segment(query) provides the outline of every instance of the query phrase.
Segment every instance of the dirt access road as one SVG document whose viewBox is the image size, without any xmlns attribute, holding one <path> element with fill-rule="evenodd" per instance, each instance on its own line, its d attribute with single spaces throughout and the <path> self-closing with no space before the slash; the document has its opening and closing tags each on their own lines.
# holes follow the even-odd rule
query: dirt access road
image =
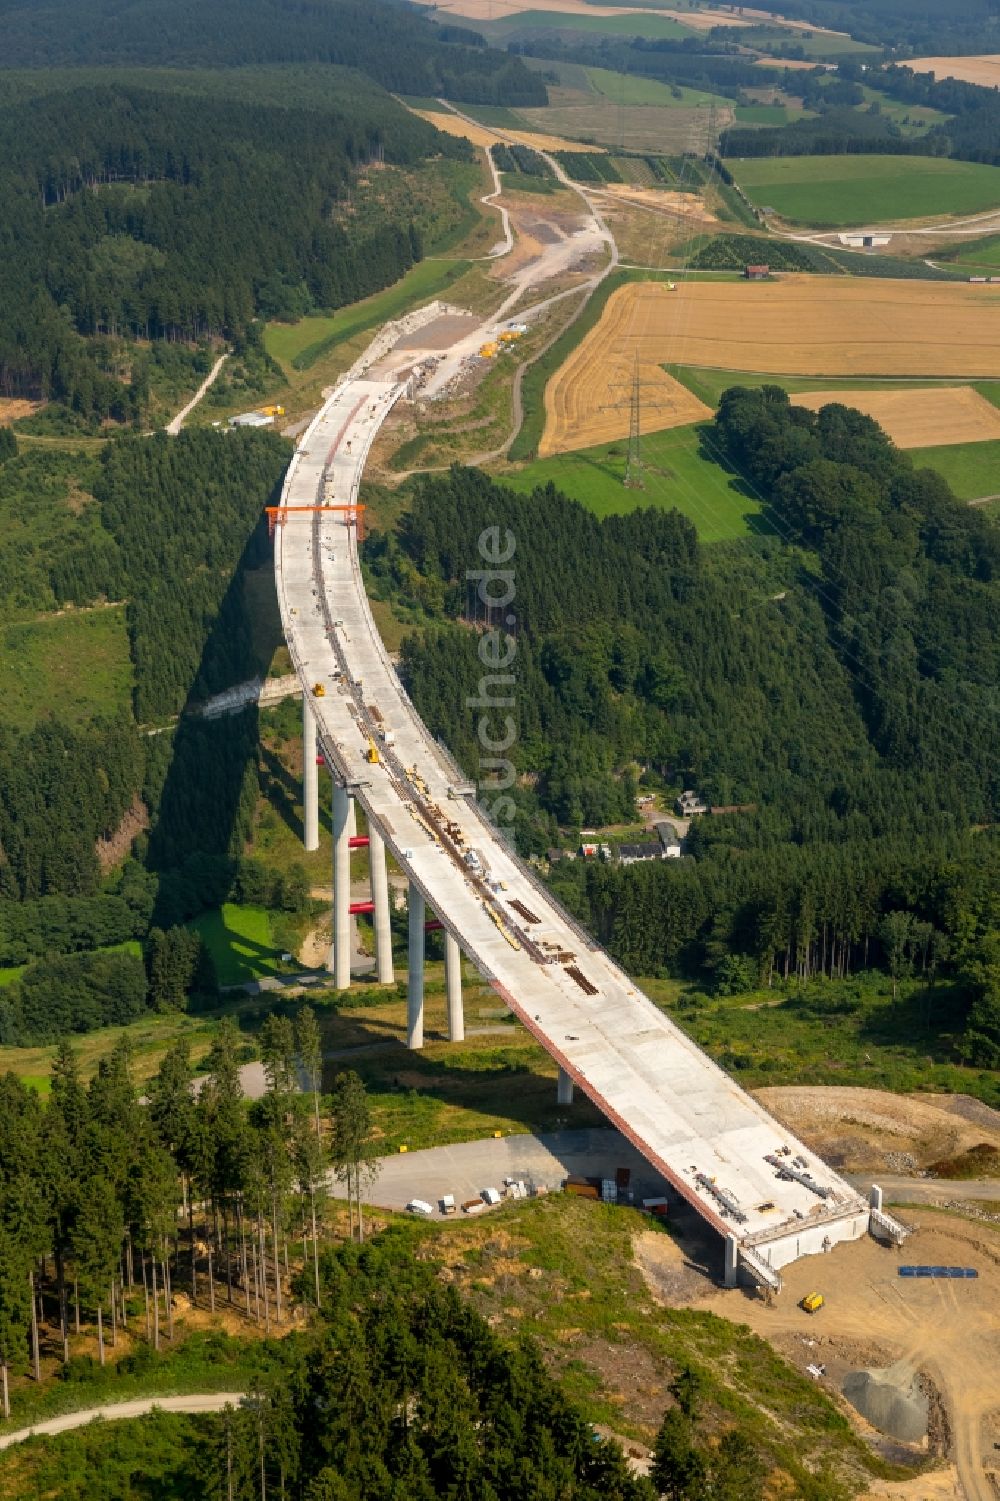
<svg viewBox="0 0 1000 1501">
<path fill-rule="evenodd" d="M 99 1419 L 107 1421 L 132 1419 L 144 1416 L 156 1409 L 166 1412 L 193 1414 L 222 1411 L 227 1405 L 239 1406 L 246 1394 L 240 1391 L 179 1396 L 161 1396 L 93 1407 L 62 1415 L 10 1433 L 0 1435 L 0 1451 L 33 1437 L 60 1434 Z"/>
<path fill-rule="evenodd" d="M 1000 1404 L 1000 1238 L 992 1227 L 915 1207 L 905 1214 L 917 1230 L 898 1253 L 869 1240 L 838 1247 L 823 1258 L 806 1258 L 783 1269 L 784 1289 L 771 1306 L 743 1291 L 716 1293 L 698 1305 L 731 1320 L 746 1323 L 801 1369 L 817 1359 L 832 1369 L 841 1366 L 887 1367 L 897 1362 L 928 1375 L 944 1401 L 953 1456 L 968 1501 L 997 1501 L 1000 1453 L 993 1450 L 993 1423 Z M 976 1280 L 899 1279 L 899 1262 L 971 1266 L 979 1272 Z M 825 1307 L 811 1319 L 798 1308 L 798 1300 L 815 1289 L 824 1293 Z"/>
</svg>

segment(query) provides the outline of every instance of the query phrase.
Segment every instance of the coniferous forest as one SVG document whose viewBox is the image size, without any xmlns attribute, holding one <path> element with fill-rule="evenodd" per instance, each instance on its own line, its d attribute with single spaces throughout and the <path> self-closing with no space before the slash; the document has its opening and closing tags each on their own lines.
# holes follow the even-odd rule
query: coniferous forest
<svg viewBox="0 0 1000 1501">
<path fill-rule="evenodd" d="M 695 858 L 634 868 L 578 863 L 557 865 L 551 877 L 564 898 L 631 971 L 731 975 L 733 957 L 742 958 L 748 986 L 780 977 L 845 976 L 872 963 L 958 976 L 955 1021 L 967 1059 L 992 1068 L 1000 1061 L 1000 973 L 996 966 L 994 896 L 1000 854 L 994 833 L 1000 772 L 995 732 L 1000 538 L 989 520 L 957 502 L 935 472 L 915 469 L 869 418 L 838 405 L 816 414 L 791 406 L 783 390 L 727 391 L 710 440 L 714 454 L 750 479 L 767 500 L 770 533 L 745 543 L 700 547 L 691 524 L 676 513 L 643 510 L 599 520 L 552 489 L 522 497 L 467 469 L 417 480 L 400 533 L 367 544 L 375 585 L 436 623 L 404 641 L 403 672 L 418 708 L 472 775 L 482 765 L 478 734 L 479 633 L 489 621 L 465 575 L 484 527 L 496 525 L 516 538 L 515 742 L 483 772 L 484 793 L 501 784 L 522 849 L 542 856 L 560 829 L 631 822 L 639 785 L 698 789 L 712 805 L 738 810 L 695 823 L 686 849 Z"/>
</svg>

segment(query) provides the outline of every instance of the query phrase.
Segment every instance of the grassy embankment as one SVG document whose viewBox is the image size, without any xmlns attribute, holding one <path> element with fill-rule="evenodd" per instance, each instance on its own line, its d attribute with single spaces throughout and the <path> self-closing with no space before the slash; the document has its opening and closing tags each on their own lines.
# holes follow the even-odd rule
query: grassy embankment
<svg viewBox="0 0 1000 1501">
<path fill-rule="evenodd" d="M 822 227 L 883 224 L 903 220 L 971 214 L 1000 206 L 1000 167 L 941 158 L 871 155 L 732 159 L 726 163 L 739 185 L 758 206 L 769 207 L 793 222 Z"/>
</svg>

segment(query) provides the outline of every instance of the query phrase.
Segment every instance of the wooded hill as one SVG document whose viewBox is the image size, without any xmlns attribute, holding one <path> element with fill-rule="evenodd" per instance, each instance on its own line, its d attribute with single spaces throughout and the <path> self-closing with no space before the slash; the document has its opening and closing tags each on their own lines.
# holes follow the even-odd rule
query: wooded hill
<svg viewBox="0 0 1000 1501">
<path fill-rule="evenodd" d="M 316 62 L 353 68 L 396 92 L 482 103 L 544 105 L 547 99 L 545 84 L 518 59 L 486 46 L 480 34 L 461 25 L 436 25 L 417 9 L 394 0 L 127 0 L 123 5 L 116 0 L 2 0 L 0 7 L 4 39 L 2 66 L 42 68 L 123 64 L 142 67 L 231 68 L 241 65 Z"/>
<path fill-rule="evenodd" d="M 411 226 L 390 224 L 353 237 L 330 216 L 360 166 L 376 158 L 410 165 L 433 153 L 465 157 L 467 144 L 442 136 L 363 79 L 339 77 L 332 103 L 298 108 L 146 86 L 134 79 L 30 95 L 0 113 L 0 394 L 63 402 L 86 420 L 130 421 L 142 413 L 146 395 L 133 340 L 218 338 L 244 340 L 275 282 L 303 290 L 311 303 L 335 309 L 392 283 L 421 252 Z"/>
<path fill-rule="evenodd" d="M 565 829 L 633 822 L 639 775 L 653 788 L 695 787 L 713 804 L 751 807 L 699 825 L 691 846 L 698 862 L 666 862 L 649 871 L 559 875 L 567 896 L 631 970 L 713 971 L 727 953 L 750 955 L 758 973 L 842 974 L 891 952 L 882 923 L 898 910 L 919 926 L 903 934 L 908 959 L 946 951 L 978 994 L 994 931 L 988 874 L 997 866 L 996 838 L 969 828 L 996 822 L 1000 775 L 993 690 L 998 674 L 1000 537 L 987 519 L 959 504 L 933 471 L 917 471 L 868 417 L 835 405 L 818 415 L 791 406 L 782 390 L 737 390 L 725 393 L 708 447 L 763 495 L 773 536 L 709 548 L 698 545 L 692 525 L 676 513 L 641 511 L 600 521 L 550 487 L 525 498 L 464 469 L 416 481 L 399 536 L 369 542 L 370 567 L 382 589 L 442 623 L 404 641 L 403 672 L 419 710 L 495 803 L 490 783 L 503 782 L 504 814 L 524 850 L 541 853 Z M 515 538 L 516 650 L 513 744 L 501 759 L 486 760 L 477 738 L 481 631 L 493 624 L 465 579 L 487 526 Z M 1000 1010 L 984 1031 L 979 1060 L 1000 1059 Z"/>
</svg>

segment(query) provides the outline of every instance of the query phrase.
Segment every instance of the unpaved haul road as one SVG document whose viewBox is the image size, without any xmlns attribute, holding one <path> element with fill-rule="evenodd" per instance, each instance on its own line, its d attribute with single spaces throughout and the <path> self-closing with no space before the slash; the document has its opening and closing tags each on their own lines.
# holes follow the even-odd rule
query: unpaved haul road
<svg viewBox="0 0 1000 1501">
<path fill-rule="evenodd" d="M 96 1419 L 109 1421 L 131 1419 L 144 1416 L 156 1409 L 166 1412 L 192 1414 L 219 1412 L 229 1405 L 238 1406 L 246 1394 L 242 1392 L 225 1392 L 155 1397 L 99 1406 L 61 1415 L 14 1432 L 0 1435 L 0 1451 L 35 1436 L 56 1435 L 85 1425 Z"/>
<path fill-rule="evenodd" d="M 217 378 L 228 355 L 223 353 L 217 360 L 211 371 L 202 383 L 193 397 L 167 425 L 166 431 L 171 437 L 179 434 L 185 420 L 199 403 Z"/>
</svg>

